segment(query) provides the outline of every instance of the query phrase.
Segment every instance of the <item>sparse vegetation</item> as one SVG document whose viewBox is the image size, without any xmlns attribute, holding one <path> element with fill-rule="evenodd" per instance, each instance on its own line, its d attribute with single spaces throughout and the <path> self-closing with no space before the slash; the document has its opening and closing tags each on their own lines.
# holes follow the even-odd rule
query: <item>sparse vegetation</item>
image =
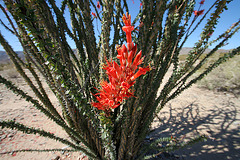
<svg viewBox="0 0 240 160">
<path fill-rule="evenodd" d="M 212 90 L 221 91 L 225 91 L 232 92 L 235 94 L 239 94 L 240 92 L 240 71 L 239 73 L 240 67 L 240 56 L 236 56 L 228 61 L 220 65 L 220 66 L 213 70 L 213 72 L 212 72 L 200 81 L 198 83 L 199 86 L 202 87 Z M 213 60 L 214 59 L 218 57 L 215 57 L 206 62 L 210 65 Z"/>
<path fill-rule="evenodd" d="M 240 71 L 240 57 L 239 55 L 235 57 L 224 63 L 220 65 L 200 81 L 197 83 L 199 87 L 205 88 L 210 90 L 219 91 L 224 91 L 231 92 L 235 94 L 239 94 L 240 92 L 240 74 L 239 69 Z M 224 56 L 225 53 L 220 52 L 222 53 L 217 53 L 212 57 L 208 59 L 201 69 L 198 70 L 195 74 L 195 76 L 199 75 L 200 73 L 206 69 L 206 67 L 213 63 L 215 61 L 220 57 Z M 179 56 L 180 63 L 184 63 L 184 61 L 187 57 L 189 55 L 185 54 L 183 54 Z M 201 60 L 207 55 L 205 54 L 204 54 L 199 57 L 199 60 Z"/>
</svg>

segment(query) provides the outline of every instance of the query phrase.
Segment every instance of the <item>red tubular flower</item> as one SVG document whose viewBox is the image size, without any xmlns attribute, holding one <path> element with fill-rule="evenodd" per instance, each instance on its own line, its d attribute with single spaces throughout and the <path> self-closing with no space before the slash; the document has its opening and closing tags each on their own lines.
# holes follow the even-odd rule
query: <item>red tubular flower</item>
<svg viewBox="0 0 240 160">
<path fill-rule="evenodd" d="M 108 75 L 109 82 L 105 81 L 104 80 L 100 82 L 101 88 L 98 93 L 94 95 L 98 102 L 91 102 L 92 106 L 104 111 L 106 113 L 106 117 L 110 115 L 112 109 L 116 108 L 126 99 L 135 95 L 132 90 L 131 92 L 131 87 L 135 84 L 135 80 L 140 76 L 146 74 L 147 71 L 150 71 L 150 67 L 143 68 L 139 66 L 138 72 L 137 70 L 138 66 L 142 63 L 143 59 L 141 50 L 136 56 L 137 46 L 132 41 L 131 37 L 131 33 L 134 28 L 131 24 L 131 17 L 128 13 L 123 16 L 123 20 L 126 26 L 123 27 L 123 29 L 126 33 L 127 38 L 128 48 L 123 44 L 121 47 L 117 45 L 116 49 L 118 53 L 117 57 L 120 61 L 120 65 L 114 61 L 110 61 L 106 60 L 106 63 L 103 69 L 106 70 L 106 74 Z"/>
<path fill-rule="evenodd" d="M 130 67 L 130 65 L 131 65 L 134 54 L 133 50 L 132 52 L 131 50 L 129 54 L 127 61 L 128 59 L 128 67 Z"/>
<path fill-rule="evenodd" d="M 119 76 L 119 78 L 123 77 L 123 72 L 119 65 L 114 61 L 113 63 L 113 67 L 114 67 L 116 71 L 118 76 Z"/>
<path fill-rule="evenodd" d="M 204 4 L 205 0 L 201 0 L 200 4 L 202 4 L 200 5 Z"/>
<path fill-rule="evenodd" d="M 128 64 L 127 66 L 130 67 L 132 63 L 132 60 L 136 53 L 137 47 L 137 46 L 136 44 L 133 48 L 132 46 L 132 49 L 129 54 L 127 58 Z"/>
<path fill-rule="evenodd" d="M 203 15 L 204 9 L 199 11 L 198 10 L 198 15 Z"/>
<path fill-rule="evenodd" d="M 198 14 L 198 11 L 196 10 L 194 11 L 193 11 L 195 16 L 199 15 Z"/>
<path fill-rule="evenodd" d="M 194 13 L 194 15 L 197 16 L 202 15 L 204 11 L 204 9 L 199 11 L 195 10 Z"/>
<path fill-rule="evenodd" d="M 146 74 L 147 71 L 150 71 L 150 68 L 149 67 L 145 68 L 139 67 L 139 68 L 138 72 L 131 77 L 130 80 L 133 81 L 140 76 Z"/>
<path fill-rule="evenodd" d="M 97 17 L 95 13 L 93 12 L 90 13 L 96 18 Z"/>
<path fill-rule="evenodd" d="M 97 8 L 100 9 L 101 5 L 100 7 L 100 3 L 101 2 L 97 1 Z"/>
<path fill-rule="evenodd" d="M 108 72 L 105 72 L 113 78 L 117 79 L 118 75 L 117 77 L 116 69 L 112 67 L 110 67 L 112 68 L 106 71 Z"/>
<path fill-rule="evenodd" d="M 127 59 L 128 55 L 128 53 L 127 49 L 125 45 L 122 46 L 122 50 L 123 58 L 126 59 Z"/>
<path fill-rule="evenodd" d="M 133 62 L 132 67 L 135 67 L 132 69 L 136 69 L 134 68 L 138 66 L 137 65 L 141 64 L 140 59 L 141 59 L 142 51 L 140 51 L 136 56 Z"/>
</svg>

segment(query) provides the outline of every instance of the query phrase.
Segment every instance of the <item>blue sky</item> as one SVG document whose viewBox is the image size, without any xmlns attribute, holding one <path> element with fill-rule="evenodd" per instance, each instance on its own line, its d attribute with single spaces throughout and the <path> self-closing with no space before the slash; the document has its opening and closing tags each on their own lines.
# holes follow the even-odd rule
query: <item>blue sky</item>
<svg viewBox="0 0 240 160">
<path fill-rule="evenodd" d="M 228 10 L 224 12 L 221 16 L 221 18 L 217 27 L 211 38 L 212 39 L 216 38 L 218 35 L 222 33 L 227 29 L 235 22 L 240 18 L 240 7 L 239 9 L 240 4 L 240 0 L 233 0 L 228 6 Z M 0 26 L 0 30 L 1 32 L 12 46 L 15 51 L 21 51 L 22 49 L 21 45 L 19 44 L 17 39 L 12 34 L 5 30 L 3 26 L 1 24 Z M 203 22 L 198 28 L 195 33 L 191 36 L 185 44 L 184 47 L 193 47 L 194 43 L 200 38 L 201 29 L 203 28 L 205 23 Z M 134 0 L 134 4 L 132 0 L 127 0 L 127 1 L 129 5 L 129 10 L 133 20 L 134 18 L 137 14 L 139 10 L 140 4 L 140 0 Z M 240 32 L 236 33 L 233 38 L 228 41 L 228 45 L 223 47 L 223 49 L 231 49 L 240 46 Z M 206 0 L 203 6 L 202 5 L 202 9 L 207 9 L 212 5 L 213 1 L 211 0 Z M 101 24 L 99 20 L 94 20 L 96 37 L 98 34 L 98 30 L 97 32 L 96 27 L 97 25 L 100 31 L 100 24 Z M 0 12 L 0 17 L 2 20 L 6 22 L 6 19 L 2 12 Z M 69 38 L 69 43 L 73 49 L 74 48 L 75 48 L 74 44 Z M 196 5 L 196 10 L 199 6 L 199 4 L 200 0 L 196 0 L 197 4 Z M 0 44 L 0 51 L 4 50 L 2 46 Z M 66 19 L 69 19 L 69 15 L 66 15 Z M 58 3 L 61 0 L 57 0 Z M 97 0 L 93 1 L 97 3 Z M 70 26 L 70 22 L 68 20 L 69 24 Z M 0 3 L 2 4 L 2 0 Z"/>
</svg>

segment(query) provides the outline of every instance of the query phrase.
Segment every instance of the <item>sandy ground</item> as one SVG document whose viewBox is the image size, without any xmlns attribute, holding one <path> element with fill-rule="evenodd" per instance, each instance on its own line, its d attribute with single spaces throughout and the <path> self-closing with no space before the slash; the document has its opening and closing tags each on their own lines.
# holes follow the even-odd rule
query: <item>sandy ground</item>
<svg viewBox="0 0 240 160">
<path fill-rule="evenodd" d="M 161 124 L 155 120 L 152 127 L 156 129 L 152 135 L 153 137 L 166 136 L 172 135 L 177 137 L 186 136 L 186 139 L 193 137 L 200 134 L 208 134 L 211 138 L 206 142 L 202 142 L 187 148 L 174 152 L 174 154 L 181 155 L 184 159 L 191 160 L 227 160 L 225 159 L 240 160 L 240 98 L 228 93 L 218 92 L 214 92 L 199 88 L 195 85 L 186 91 L 181 95 L 167 104 L 164 109 L 160 112 L 159 116 L 162 120 Z M 68 138 L 66 134 L 59 127 L 49 120 L 41 113 L 31 106 L 32 105 L 19 98 L 1 84 L 0 85 L 0 120 L 14 119 L 18 122 L 26 124 L 26 125 L 44 129 L 62 137 Z M 5 129 L 0 129 L 0 153 L 20 149 L 27 149 L 32 148 L 37 149 L 66 148 L 67 146 L 48 139 L 33 135 L 27 135 L 17 131 L 13 131 Z M 35 160 L 66 159 L 77 160 L 84 159 L 79 153 L 57 152 L 32 153 L 28 152 L 23 153 L 17 153 L 0 155 L 0 159 L 5 160 Z M 17 76 L 10 76 L 1 70 L 0 74 L 7 78 L 11 78 L 13 82 L 17 84 L 21 88 L 25 88 L 31 95 L 32 93 L 22 79 Z M 53 100 L 53 104 L 57 106 L 57 102 L 52 95 L 50 90 L 47 90 Z"/>
</svg>

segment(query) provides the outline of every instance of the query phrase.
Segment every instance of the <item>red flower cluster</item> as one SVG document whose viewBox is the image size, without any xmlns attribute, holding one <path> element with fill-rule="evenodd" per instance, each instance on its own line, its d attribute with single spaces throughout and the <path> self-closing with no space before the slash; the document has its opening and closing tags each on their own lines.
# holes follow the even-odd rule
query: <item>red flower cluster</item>
<svg viewBox="0 0 240 160">
<path fill-rule="evenodd" d="M 134 85 L 136 78 L 142 75 L 146 74 L 147 71 L 151 71 L 149 66 L 144 68 L 138 66 L 143 63 L 142 50 L 136 54 L 137 50 L 137 46 L 132 41 L 131 32 L 135 29 L 131 24 L 131 17 L 127 12 L 126 16 L 123 14 L 123 21 L 125 25 L 122 29 L 126 32 L 127 42 L 127 48 L 123 43 L 122 47 L 118 46 L 116 48 L 118 53 L 117 57 L 120 61 L 120 65 L 113 61 L 107 61 L 107 63 L 103 68 L 108 76 L 109 82 L 103 80 L 100 84 L 101 88 L 98 93 L 94 95 L 98 102 L 92 102 L 91 104 L 95 107 L 108 113 L 113 109 L 118 107 L 124 100 L 134 95 L 130 88 Z"/>
</svg>

